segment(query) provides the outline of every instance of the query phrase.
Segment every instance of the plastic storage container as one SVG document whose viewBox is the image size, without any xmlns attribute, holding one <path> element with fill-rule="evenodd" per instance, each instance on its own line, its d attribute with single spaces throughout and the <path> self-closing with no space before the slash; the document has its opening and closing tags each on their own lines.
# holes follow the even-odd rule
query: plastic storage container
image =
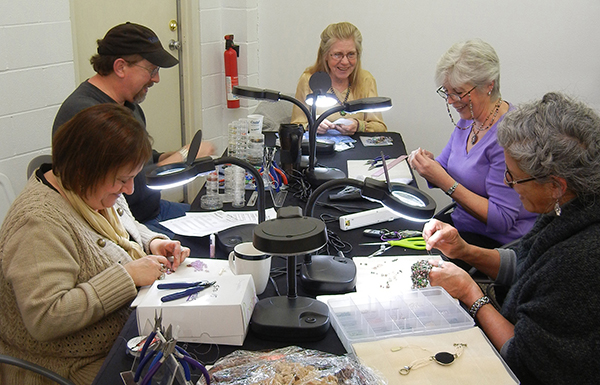
<svg viewBox="0 0 600 385">
<path fill-rule="evenodd" d="M 413 290 L 390 296 L 374 296 L 358 294 L 352 294 L 331 298 L 327 301 L 330 311 L 331 323 L 342 343 L 349 353 L 354 353 L 351 344 L 393 337 L 404 336 L 415 333 L 432 334 L 459 330 L 474 327 L 474 321 L 466 311 L 446 291 L 439 287 L 433 287 L 417 290 Z"/>
</svg>

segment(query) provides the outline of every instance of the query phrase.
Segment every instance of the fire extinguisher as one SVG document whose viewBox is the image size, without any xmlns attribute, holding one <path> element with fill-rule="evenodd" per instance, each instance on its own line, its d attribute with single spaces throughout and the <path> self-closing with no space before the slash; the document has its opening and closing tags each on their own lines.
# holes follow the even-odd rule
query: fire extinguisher
<svg viewBox="0 0 600 385">
<path fill-rule="evenodd" d="M 225 35 L 225 40 L 226 40 L 224 56 L 225 66 L 226 90 L 227 106 L 229 108 L 240 108 L 240 103 L 238 97 L 232 93 L 233 87 L 238 85 L 238 80 L 237 57 L 239 57 L 239 46 L 234 44 L 233 39 L 235 35 L 231 34 L 229 35 Z"/>
</svg>

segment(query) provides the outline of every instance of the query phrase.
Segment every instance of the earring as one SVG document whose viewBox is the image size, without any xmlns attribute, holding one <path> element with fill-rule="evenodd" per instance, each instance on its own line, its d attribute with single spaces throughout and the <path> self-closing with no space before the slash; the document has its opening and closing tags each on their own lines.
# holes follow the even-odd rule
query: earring
<svg viewBox="0 0 600 385">
<path fill-rule="evenodd" d="M 489 91 L 488 94 L 488 96 L 491 96 L 491 91 Z"/>
<path fill-rule="evenodd" d="M 556 215 L 556 216 L 560 216 L 562 211 L 562 210 L 559 204 L 559 200 L 557 199 L 554 206 L 554 211 Z"/>
</svg>

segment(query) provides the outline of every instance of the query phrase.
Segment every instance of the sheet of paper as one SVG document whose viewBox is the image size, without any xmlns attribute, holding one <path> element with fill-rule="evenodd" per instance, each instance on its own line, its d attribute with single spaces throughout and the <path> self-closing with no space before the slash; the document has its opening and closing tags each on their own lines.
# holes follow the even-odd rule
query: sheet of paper
<svg viewBox="0 0 600 385">
<path fill-rule="evenodd" d="M 370 177 L 378 180 L 385 181 L 385 175 L 383 174 L 376 176 L 372 176 L 382 169 L 379 167 L 369 170 L 370 165 L 369 160 L 347 160 L 348 177 L 362 181 L 367 177 Z M 411 172 L 407 162 L 403 161 L 389 169 L 390 181 L 407 184 L 413 180 Z M 392 161 L 388 159 L 388 163 Z"/>
<path fill-rule="evenodd" d="M 159 222 L 165 227 L 177 234 L 187 236 L 194 236 L 203 237 L 238 225 L 247 224 L 258 223 L 258 211 L 225 211 L 219 210 L 210 212 L 187 212 L 185 216 L 165 221 Z M 276 218 L 276 212 L 274 208 L 270 208 L 266 210 L 266 220 Z"/>
<path fill-rule="evenodd" d="M 411 266 L 415 263 L 421 260 L 438 260 L 442 258 L 438 255 L 431 255 L 426 254 L 422 255 L 386 256 L 378 256 L 370 258 L 366 257 L 353 257 L 357 270 L 356 291 L 359 293 L 372 293 L 376 291 L 383 291 L 391 293 L 397 293 L 406 291 L 412 289 L 411 271 Z M 372 251 L 376 250 L 378 246 L 372 246 Z"/>
<path fill-rule="evenodd" d="M 355 343 L 353 347 L 361 362 L 377 370 L 385 376 L 389 385 L 396 384 L 425 384 L 429 385 L 438 384 L 493 384 L 502 385 L 519 383 L 505 365 L 494 348 L 479 327 L 473 327 L 468 329 L 454 332 L 426 335 L 418 335 L 383 339 L 378 341 Z M 455 362 L 448 366 L 439 365 L 433 362 L 425 366 L 412 370 L 409 374 L 404 376 L 399 374 L 399 369 L 417 360 L 429 357 L 439 352 L 444 351 L 451 353 L 455 352 L 454 343 L 463 343 L 467 344 L 461 356 L 456 358 Z"/>
<path fill-rule="evenodd" d="M 353 120 L 344 118 L 340 118 L 333 122 L 333 124 L 338 125 L 349 125 L 353 123 Z"/>
</svg>

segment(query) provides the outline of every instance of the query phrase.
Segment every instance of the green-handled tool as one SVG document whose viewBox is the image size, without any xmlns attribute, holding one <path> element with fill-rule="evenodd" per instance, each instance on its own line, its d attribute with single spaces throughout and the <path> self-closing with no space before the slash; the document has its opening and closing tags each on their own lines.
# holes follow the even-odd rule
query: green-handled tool
<svg viewBox="0 0 600 385">
<path fill-rule="evenodd" d="M 387 244 L 391 246 L 398 246 L 411 249 L 420 250 L 426 250 L 426 243 L 423 237 L 412 237 L 410 238 L 406 238 L 399 240 L 392 240 L 383 242 L 365 243 L 361 243 L 360 246 L 364 246 L 385 245 Z"/>
</svg>

